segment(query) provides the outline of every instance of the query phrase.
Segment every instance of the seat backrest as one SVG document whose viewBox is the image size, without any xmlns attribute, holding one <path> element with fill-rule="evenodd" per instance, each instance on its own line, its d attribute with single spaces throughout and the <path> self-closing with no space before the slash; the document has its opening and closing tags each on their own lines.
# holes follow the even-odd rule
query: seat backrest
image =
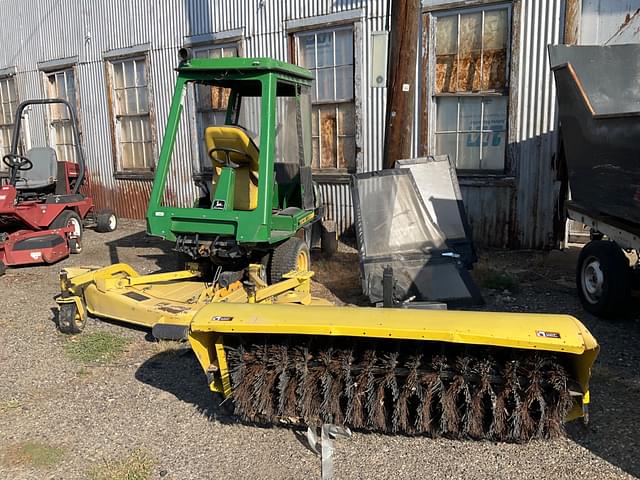
<svg viewBox="0 0 640 480">
<path fill-rule="evenodd" d="M 49 147 L 31 148 L 25 155 L 32 163 L 33 167 L 29 170 L 24 170 L 19 173 L 19 177 L 16 182 L 16 188 L 20 190 L 41 189 L 55 184 L 57 173 L 57 156 L 55 150 Z"/>
<path fill-rule="evenodd" d="M 258 198 L 258 184 L 259 152 L 258 148 L 253 141 L 241 127 L 231 126 L 210 126 L 205 129 L 205 141 L 214 169 L 212 196 L 215 196 L 215 192 L 217 181 L 227 160 L 227 154 L 223 149 L 230 149 L 241 153 L 232 152 L 228 153 L 228 160 L 240 166 L 235 171 L 234 210 L 253 210 L 257 208 Z"/>
</svg>

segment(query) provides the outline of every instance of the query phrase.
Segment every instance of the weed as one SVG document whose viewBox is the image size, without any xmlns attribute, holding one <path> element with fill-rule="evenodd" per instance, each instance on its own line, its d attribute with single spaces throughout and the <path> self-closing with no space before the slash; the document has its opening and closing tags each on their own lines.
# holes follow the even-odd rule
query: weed
<svg viewBox="0 0 640 480">
<path fill-rule="evenodd" d="M 53 466 L 60 462 L 64 456 L 65 452 L 62 448 L 52 446 L 44 443 L 32 441 L 28 441 L 11 446 L 4 455 L 4 463 L 13 466 L 23 466 L 39 468 L 45 468 Z"/>
<path fill-rule="evenodd" d="M 107 362 L 113 360 L 122 354 L 129 341 L 125 338 L 120 336 L 104 332 L 95 332 L 81 335 L 70 338 L 65 346 L 65 354 L 72 360 L 79 361 L 84 363 L 103 362 Z"/>
<path fill-rule="evenodd" d="M 136 450 L 126 458 L 106 460 L 101 464 L 94 465 L 87 473 L 89 480 L 145 480 L 149 478 L 153 470 L 154 463 L 150 456 L 141 450 Z"/>
<path fill-rule="evenodd" d="M 15 399 L 11 399 L 13 400 L 9 400 L 0 402 L 0 412 L 4 412 L 13 410 L 17 409 L 21 407 L 21 403 L 17 400 Z"/>
<path fill-rule="evenodd" d="M 516 278 L 506 272 L 490 269 L 477 272 L 478 282 L 481 287 L 496 290 L 508 290 L 514 292 L 518 290 L 518 282 Z"/>
</svg>

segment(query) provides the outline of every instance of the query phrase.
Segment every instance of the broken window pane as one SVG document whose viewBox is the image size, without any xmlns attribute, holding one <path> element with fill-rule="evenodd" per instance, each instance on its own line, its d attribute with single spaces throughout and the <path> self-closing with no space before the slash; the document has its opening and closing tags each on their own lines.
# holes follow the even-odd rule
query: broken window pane
<svg viewBox="0 0 640 480">
<path fill-rule="evenodd" d="M 483 67 L 482 90 L 492 90 L 504 88 L 507 83 L 506 79 L 507 39 L 508 31 L 509 31 L 507 10 L 505 9 L 486 11 L 484 22 L 483 51 Z"/>
<path fill-rule="evenodd" d="M 320 168 L 337 168 L 337 132 L 336 109 L 334 105 L 328 106 L 320 107 L 319 111 L 320 117 L 320 135 L 321 139 L 320 144 Z"/>
</svg>

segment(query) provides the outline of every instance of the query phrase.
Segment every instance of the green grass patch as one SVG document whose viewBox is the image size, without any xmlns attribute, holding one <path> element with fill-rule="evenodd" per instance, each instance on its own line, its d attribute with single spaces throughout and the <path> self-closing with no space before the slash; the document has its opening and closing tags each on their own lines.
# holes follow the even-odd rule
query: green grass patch
<svg viewBox="0 0 640 480">
<path fill-rule="evenodd" d="M 21 401 L 19 401 L 15 399 L 11 399 L 11 400 L 4 401 L 0 401 L 0 412 L 4 412 L 14 410 L 19 408 L 22 406 L 20 402 Z"/>
<path fill-rule="evenodd" d="M 124 351 L 129 342 L 129 340 L 121 336 L 103 332 L 95 332 L 71 337 L 65 346 L 65 354 L 72 360 L 86 363 L 107 362 L 115 359 L 121 355 Z"/>
<path fill-rule="evenodd" d="M 154 466 L 154 462 L 149 455 L 141 450 L 136 450 L 126 458 L 106 460 L 101 464 L 95 465 L 86 473 L 90 480 L 146 480 L 150 478 Z"/>
<path fill-rule="evenodd" d="M 64 449 L 39 442 L 32 441 L 28 441 L 9 447 L 4 457 L 5 463 L 14 466 L 21 466 L 39 468 L 44 468 L 51 467 L 59 463 L 63 458 L 65 454 Z"/>
<path fill-rule="evenodd" d="M 492 269 L 485 269 L 487 270 L 478 271 L 477 278 L 478 283 L 481 287 L 496 290 L 507 290 L 514 292 L 518 290 L 518 282 L 515 277 L 505 272 Z"/>
</svg>

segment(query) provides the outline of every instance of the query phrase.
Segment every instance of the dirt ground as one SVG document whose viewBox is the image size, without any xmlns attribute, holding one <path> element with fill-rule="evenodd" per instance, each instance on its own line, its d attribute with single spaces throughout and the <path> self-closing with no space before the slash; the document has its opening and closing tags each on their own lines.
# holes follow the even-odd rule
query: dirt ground
<svg viewBox="0 0 640 480">
<path fill-rule="evenodd" d="M 62 267 L 73 265 L 104 265 L 118 261 L 129 262 L 144 273 L 180 267 L 181 259 L 171 253 L 170 246 L 145 237 L 142 223 L 129 222 L 110 235 L 86 231 L 85 251 L 54 266 L 10 269 L 0 281 L 0 479 L 109 479 L 320 478 L 320 460 L 304 446 L 300 431 L 282 427 L 260 428 L 217 419 L 218 408 L 207 388 L 205 377 L 190 350 L 150 341 L 148 332 L 92 319 L 83 335 L 98 332 L 109 334 L 115 354 L 96 361 L 73 355 L 76 339 L 59 334 L 54 326 L 53 299 L 58 290 L 57 274 Z M 337 441 L 334 460 L 336 479 L 430 478 L 441 479 L 527 478 L 631 478 L 640 475 L 640 418 L 634 410 L 640 402 L 640 317 L 606 323 L 583 312 L 577 299 L 572 276 L 578 249 L 573 248 L 560 253 L 484 251 L 474 275 L 481 281 L 488 309 L 513 311 L 569 313 L 583 321 L 601 344 L 602 351 L 593 373 L 590 425 L 570 424 L 567 439 L 519 445 L 355 433 L 351 439 Z M 346 303 L 361 303 L 356 251 L 345 248 L 331 260 L 316 259 L 317 281 L 316 292 Z"/>
</svg>

